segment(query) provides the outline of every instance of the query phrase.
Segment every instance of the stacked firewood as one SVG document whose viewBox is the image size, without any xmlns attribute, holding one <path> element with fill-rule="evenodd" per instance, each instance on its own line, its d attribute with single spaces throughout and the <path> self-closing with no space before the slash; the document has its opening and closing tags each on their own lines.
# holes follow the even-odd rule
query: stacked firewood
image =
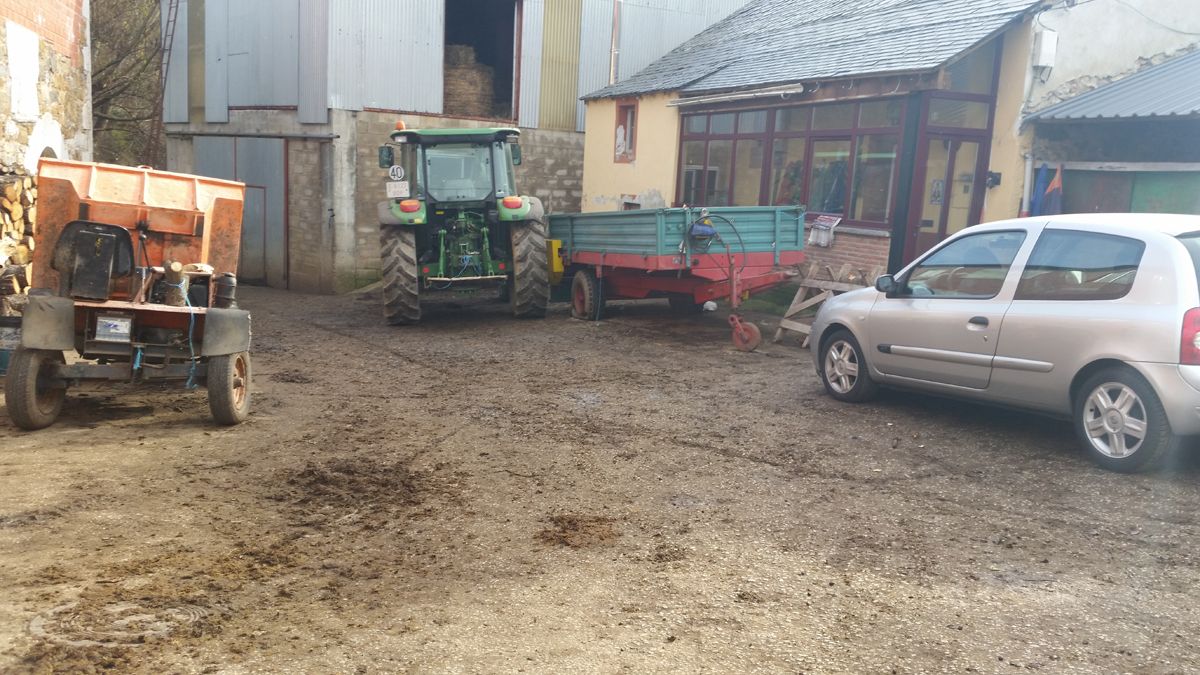
<svg viewBox="0 0 1200 675">
<path fill-rule="evenodd" d="M 37 178 L 26 174 L 24 169 L 20 167 L 10 172 L 0 165 L 0 315 L 11 313 L 24 305 L 24 296 L 32 282 L 32 257 L 34 250 L 33 236 L 37 221 Z"/>
</svg>

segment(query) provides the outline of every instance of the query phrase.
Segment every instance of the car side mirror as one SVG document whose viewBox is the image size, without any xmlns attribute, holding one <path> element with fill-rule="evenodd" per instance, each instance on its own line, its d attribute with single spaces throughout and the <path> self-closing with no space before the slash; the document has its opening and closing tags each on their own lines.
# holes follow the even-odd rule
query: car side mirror
<svg viewBox="0 0 1200 675">
<path fill-rule="evenodd" d="M 899 290 L 900 286 L 895 279 L 894 276 L 889 274 L 890 275 L 883 275 L 877 278 L 874 285 L 876 290 L 888 296 L 890 296 Z"/>
<path fill-rule="evenodd" d="M 511 148 L 512 156 L 512 162 L 514 166 L 519 166 L 522 162 L 522 155 L 521 148 L 519 144 L 513 144 Z"/>
<path fill-rule="evenodd" d="M 394 151 L 392 147 L 388 145 L 379 146 L 378 153 L 378 159 L 379 167 L 382 168 L 387 169 L 394 165 Z"/>
</svg>

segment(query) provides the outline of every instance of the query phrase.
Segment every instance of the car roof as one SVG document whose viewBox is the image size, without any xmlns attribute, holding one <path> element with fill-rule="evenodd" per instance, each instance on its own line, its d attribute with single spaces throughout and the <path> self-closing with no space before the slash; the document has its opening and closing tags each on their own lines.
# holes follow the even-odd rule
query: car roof
<svg viewBox="0 0 1200 675">
<path fill-rule="evenodd" d="M 1067 214 L 1011 219 L 986 223 L 969 228 L 973 231 L 999 229 L 1021 225 L 1044 225 L 1049 228 L 1064 226 L 1090 228 L 1109 233 L 1118 233 L 1124 230 L 1130 234 L 1156 232 L 1172 236 L 1200 231 L 1200 215 L 1149 213 L 1089 213 L 1087 214 Z"/>
</svg>

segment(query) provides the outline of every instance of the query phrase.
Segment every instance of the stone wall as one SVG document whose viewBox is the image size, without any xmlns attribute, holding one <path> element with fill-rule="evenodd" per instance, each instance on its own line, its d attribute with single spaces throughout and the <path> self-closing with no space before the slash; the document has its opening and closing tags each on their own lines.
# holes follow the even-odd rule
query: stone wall
<svg viewBox="0 0 1200 675">
<path fill-rule="evenodd" d="M 330 253 L 332 229 L 332 213 L 328 193 L 330 185 L 326 179 L 329 148 L 329 143 L 312 140 L 289 139 L 287 143 L 288 188 L 287 192 L 288 230 L 288 289 L 304 292 L 328 292 L 332 286 L 333 259 Z"/>
<path fill-rule="evenodd" d="M 0 0 L 0 83 L 0 124 L 5 129 L 0 144 L 0 164 L 35 170 L 38 157 L 51 154 L 60 158 L 90 160 L 92 155 L 88 23 L 84 0 Z"/>
</svg>

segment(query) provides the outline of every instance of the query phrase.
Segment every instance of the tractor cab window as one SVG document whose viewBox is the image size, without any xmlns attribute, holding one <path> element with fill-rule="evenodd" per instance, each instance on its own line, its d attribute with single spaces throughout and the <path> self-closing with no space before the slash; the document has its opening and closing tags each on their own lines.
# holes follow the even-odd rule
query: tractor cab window
<svg viewBox="0 0 1200 675">
<path fill-rule="evenodd" d="M 425 147 L 425 160 L 428 179 L 427 194 L 437 201 L 483 201 L 491 195 L 494 181 L 492 155 L 490 145 L 460 144 L 451 144 Z"/>
</svg>

